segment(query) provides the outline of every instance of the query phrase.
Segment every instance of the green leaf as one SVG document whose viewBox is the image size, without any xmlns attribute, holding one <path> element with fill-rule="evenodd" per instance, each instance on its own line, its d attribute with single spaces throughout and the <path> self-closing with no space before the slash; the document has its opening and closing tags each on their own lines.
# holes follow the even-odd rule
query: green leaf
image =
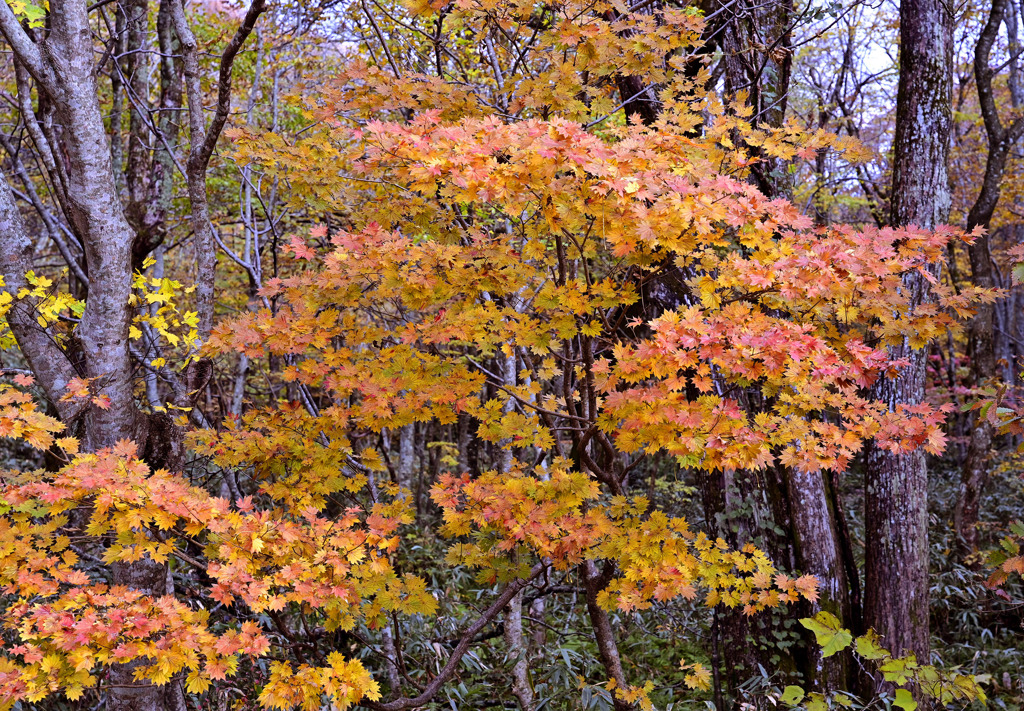
<svg viewBox="0 0 1024 711">
<path fill-rule="evenodd" d="M 879 644 L 880 638 L 875 634 L 873 630 L 869 630 L 866 634 L 857 638 L 855 648 L 858 655 L 866 659 L 875 660 L 889 656 L 888 652 Z"/>
<path fill-rule="evenodd" d="M 906 711 L 915 711 L 918 705 L 909 691 L 905 689 L 897 689 L 895 693 L 894 705 Z"/>
<path fill-rule="evenodd" d="M 906 683 L 909 677 L 908 672 L 908 658 L 895 658 L 886 662 L 879 667 L 883 674 L 884 680 L 899 684 Z"/>
<path fill-rule="evenodd" d="M 832 637 L 827 643 L 823 645 L 822 656 L 826 658 L 835 654 L 849 646 L 852 640 L 852 635 L 848 632 L 843 630 Z"/>
<path fill-rule="evenodd" d="M 780 698 L 781 702 L 789 706 L 796 706 L 803 700 L 805 693 L 801 687 L 793 685 L 786 686 Z"/>
<path fill-rule="evenodd" d="M 979 420 L 983 420 L 986 419 L 989 410 L 994 403 L 990 402 L 985 402 L 981 407 L 979 411 Z"/>
<path fill-rule="evenodd" d="M 849 646 L 853 639 L 852 634 L 848 631 L 843 629 L 839 620 L 828 612 L 822 611 L 813 618 L 804 618 L 799 621 L 803 626 L 814 633 L 817 642 L 822 648 L 822 656 L 827 657 L 833 655 Z"/>
<path fill-rule="evenodd" d="M 1024 283 L 1024 263 L 1017 263 L 1012 268 L 1013 283 Z"/>
<path fill-rule="evenodd" d="M 30 27 L 37 28 L 43 26 L 45 22 L 46 12 L 44 8 L 40 7 L 32 2 L 23 0 L 14 0 L 8 4 L 16 16 L 20 19 L 26 20 Z"/>
</svg>

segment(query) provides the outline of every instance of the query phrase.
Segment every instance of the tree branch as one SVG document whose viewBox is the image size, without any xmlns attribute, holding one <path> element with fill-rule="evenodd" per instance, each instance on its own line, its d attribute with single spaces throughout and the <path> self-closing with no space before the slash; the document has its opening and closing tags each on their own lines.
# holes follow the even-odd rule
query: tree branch
<svg viewBox="0 0 1024 711">
<path fill-rule="evenodd" d="M 462 658 L 469 649 L 477 634 L 498 615 L 513 598 L 544 570 L 544 565 L 539 563 L 532 568 L 529 578 L 512 581 L 477 620 L 465 630 L 459 642 L 453 650 L 446 665 L 442 669 L 417 697 L 409 698 L 401 698 L 383 703 L 362 700 L 361 704 L 375 711 L 402 711 L 422 706 L 428 703 L 454 674 Z"/>
<path fill-rule="evenodd" d="M 77 375 L 66 355 L 56 344 L 49 332 L 38 324 L 30 300 L 17 298 L 18 291 L 28 286 L 24 275 L 32 269 L 33 246 L 5 176 L 0 173 L 0 266 L 4 280 L 2 290 L 10 293 L 14 300 L 6 316 L 9 325 L 37 380 L 57 409 L 62 421 L 69 426 L 88 406 L 83 400 L 70 401 L 62 400 L 68 382 Z"/>
<path fill-rule="evenodd" d="M 217 107 L 199 154 L 196 159 L 202 161 L 204 168 L 208 163 L 230 111 L 233 62 L 239 50 L 253 31 L 257 20 L 266 8 L 265 0 L 253 0 L 241 24 L 222 54 L 219 69 Z"/>
<path fill-rule="evenodd" d="M 10 6 L 5 2 L 0 2 L 0 31 L 12 49 L 17 59 L 24 65 L 39 84 L 48 93 L 52 93 L 52 78 L 45 64 L 39 47 L 22 27 Z"/>
<path fill-rule="evenodd" d="M 210 126 L 205 128 L 197 42 L 185 16 L 183 3 L 179 0 L 168 0 L 173 25 L 180 41 L 184 73 L 184 81 L 190 120 L 190 148 L 186 173 L 191 209 L 191 219 L 196 242 L 197 266 L 197 310 L 199 317 L 198 332 L 201 339 L 207 339 L 212 329 L 214 297 L 213 291 L 216 251 L 213 227 L 210 219 L 206 186 L 206 172 L 211 157 L 230 110 L 231 102 L 231 75 L 234 60 L 242 45 L 252 32 L 257 20 L 266 8 L 265 0 L 253 0 L 241 24 L 222 54 L 220 63 L 217 106 Z"/>
</svg>

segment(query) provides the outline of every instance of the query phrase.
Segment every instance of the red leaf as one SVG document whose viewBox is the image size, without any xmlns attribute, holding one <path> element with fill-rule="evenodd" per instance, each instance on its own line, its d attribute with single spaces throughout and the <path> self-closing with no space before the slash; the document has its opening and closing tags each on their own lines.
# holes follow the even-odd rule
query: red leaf
<svg viewBox="0 0 1024 711">
<path fill-rule="evenodd" d="M 315 252 L 307 246 L 304 240 L 297 235 L 292 235 L 290 243 L 290 247 L 297 259 L 312 260 L 315 256 Z"/>
</svg>

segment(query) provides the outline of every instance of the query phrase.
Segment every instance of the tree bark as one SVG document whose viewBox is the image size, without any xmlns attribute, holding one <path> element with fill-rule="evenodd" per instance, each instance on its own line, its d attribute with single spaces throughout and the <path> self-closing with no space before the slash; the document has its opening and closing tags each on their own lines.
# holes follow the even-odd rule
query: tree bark
<svg viewBox="0 0 1024 711">
<path fill-rule="evenodd" d="M 947 220 L 950 202 L 947 168 L 952 118 L 952 14 L 943 0 L 903 0 L 900 9 L 900 66 L 894 146 L 891 221 L 895 226 L 914 225 L 930 229 Z M 929 659 L 929 643 L 927 469 L 923 451 L 897 455 L 871 445 L 866 456 L 866 587 L 865 610 L 866 624 L 876 630 L 893 653 L 912 652 L 924 663 Z M 901 344 L 890 348 L 890 356 L 910 361 L 894 378 L 882 378 L 874 387 L 874 397 L 892 409 L 920 403 L 924 399 L 926 350 L 914 350 L 906 339 Z M 928 299 L 927 280 L 917 271 L 905 277 L 903 287 L 914 308 Z"/>
<path fill-rule="evenodd" d="M 523 631 L 523 592 L 521 591 L 511 599 L 505 613 L 503 634 L 509 660 L 512 661 L 512 680 L 511 691 L 517 700 L 522 711 L 533 711 L 534 692 L 530 679 L 530 675 L 528 655 L 528 647 Z"/>
<path fill-rule="evenodd" d="M 788 491 L 792 521 L 792 537 L 800 572 L 817 576 L 819 600 L 812 605 L 811 615 L 824 610 L 836 616 L 848 628 L 852 626 L 852 621 L 849 588 L 836 521 L 838 517 L 832 506 L 831 483 L 826 472 L 806 472 L 790 470 L 787 477 Z M 822 693 L 849 689 L 849 659 L 845 653 L 823 658 L 821 648 L 812 642 L 809 647 L 807 674 L 811 688 Z"/>
<path fill-rule="evenodd" d="M 609 679 L 614 681 L 618 689 L 626 690 L 628 686 L 611 623 L 608 613 L 597 602 L 598 595 L 608 582 L 593 561 L 588 560 L 581 566 L 586 596 L 587 608 L 602 664 Z M 613 692 L 613 704 L 615 711 L 629 711 L 632 706 Z"/>
</svg>

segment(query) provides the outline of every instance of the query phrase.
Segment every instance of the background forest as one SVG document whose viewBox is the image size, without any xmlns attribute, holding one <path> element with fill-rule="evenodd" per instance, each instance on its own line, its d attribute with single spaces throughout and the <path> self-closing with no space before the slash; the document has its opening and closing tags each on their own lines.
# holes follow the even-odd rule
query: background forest
<svg viewBox="0 0 1024 711">
<path fill-rule="evenodd" d="M 685 709 L 1021 707 L 1024 703 L 1024 382 L 1024 73 L 1023 6 L 1015 0 L 694 0 L 281 0 L 6 0 L 0 4 L 0 638 L 0 709 L 159 711 L 250 709 Z"/>
</svg>

